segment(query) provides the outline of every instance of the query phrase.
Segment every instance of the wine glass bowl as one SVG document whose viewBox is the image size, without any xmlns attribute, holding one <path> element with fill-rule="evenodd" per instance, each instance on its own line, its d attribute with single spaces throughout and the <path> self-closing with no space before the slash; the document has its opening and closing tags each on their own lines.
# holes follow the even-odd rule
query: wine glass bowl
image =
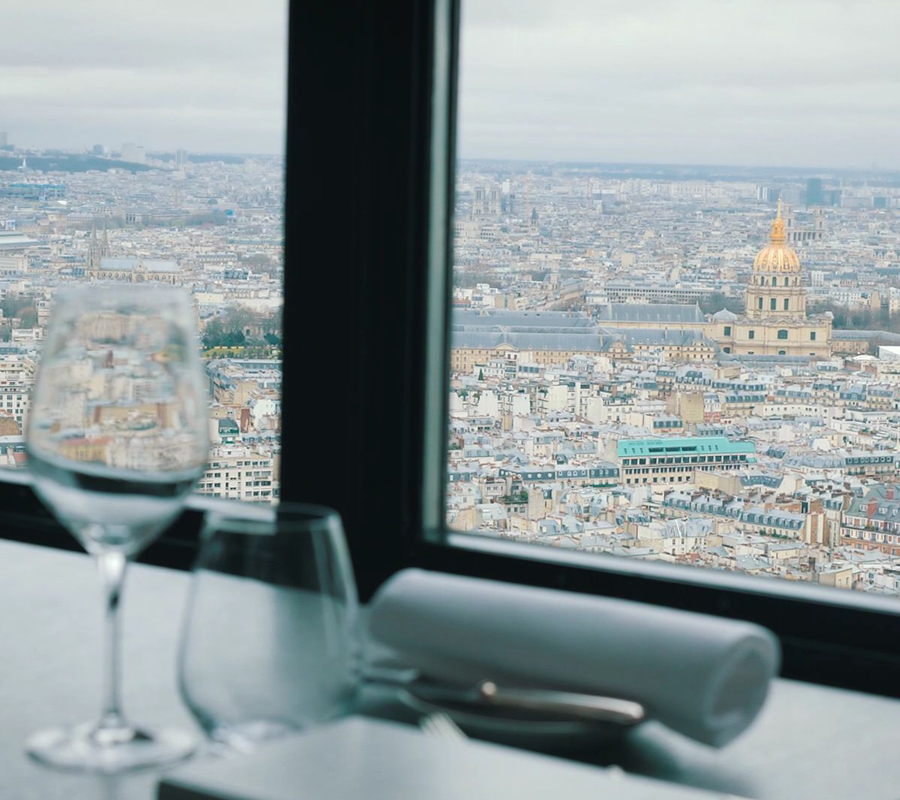
<svg viewBox="0 0 900 800">
<path fill-rule="evenodd" d="M 106 670 L 103 709 L 97 722 L 35 733 L 26 746 L 31 757 L 57 767 L 111 773 L 178 760 L 192 751 L 192 738 L 178 731 L 145 729 L 132 725 L 121 711 L 119 679 L 119 606 L 127 561 L 154 540 L 179 513 L 196 480 L 202 475 L 208 454 L 208 407 L 195 331 L 194 312 L 186 292 L 172 287 L 92 285 L 60 290 L 56 296 L 33 395 L 25 444 L 36 493 L 60 522 L 95 556 L 106 588 Z"/>
<path fill-rule="evenodd" d="M 213 742 L 226 750 L 247 751 L 264 742 L 340 716 L 352 707 L 358 682 L 360 649 L 356 592 L 339 516 L 330 509 L 300 504 L 282 504 L 276 509 L 249 508 L 238 514 L 209 513 L 203 531 L 183 631 L 178 673 L 183 700 Z"/>
<path fill-rule="evenodd" d="M 196 346 L 188 326 L 194 313 L 183 292 L 159 287 L 93 288 L 63 289 L 58 296 L 33 397 L 27 439 L 28 458 L 38 495 L 91 554 L 114 549 L 132 557 L 157 536 L 180 510 L 183 500 L 203 471 L 208 451 L 206 405 Z"/>
</svg>

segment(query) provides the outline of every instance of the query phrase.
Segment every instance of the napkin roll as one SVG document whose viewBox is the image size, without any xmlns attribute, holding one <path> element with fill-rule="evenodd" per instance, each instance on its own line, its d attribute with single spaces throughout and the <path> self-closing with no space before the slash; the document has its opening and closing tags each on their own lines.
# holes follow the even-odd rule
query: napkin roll
<svg viewBox="0 0 900 800">
<path fill-rule="evenodd" d="M 724 746 L 746 729 L 763 706 L 771 679 L 777 674 L 780 660 L 779 644 L 771 632 L 757 625 L 633 602 L 410 569 L 394 575 L 373 598 L 368 621 L 373 638 L 388 646 L 424 675 L 464 686 L 487 679 L 512 686 L 548 688 L 612 696 L 642 702 L 650 716 L 696 740 L 714 746 Z"/>
</svg>

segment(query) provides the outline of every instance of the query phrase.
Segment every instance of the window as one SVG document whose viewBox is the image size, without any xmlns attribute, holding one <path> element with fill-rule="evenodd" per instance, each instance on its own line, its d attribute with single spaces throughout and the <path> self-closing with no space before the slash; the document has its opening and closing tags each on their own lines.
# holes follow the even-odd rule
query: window
<svg viewBox="0 0 900 800">
<path fill-rule="evenodd" d="M 816 339 L 816 331 L 811 331 L 810 334 L 810 339 L 811 341 L 815 341 Z"/>
<path fill-rule="evenodd" d="M 504 343 L 547 368 L 537 380 L 547 399 L 521 402 L 521 422 L 558 430 L 572 453 L 579 424 L 592 432 L 595 445 L 588 458 L 609 458 L 621 468 L 627 460 L 617 446 L 630 434 L 624 423 L 630 404 L 640 405 L 647 396 L 635 396 L 635 375 L 659 372 L 669 360 L 676 362 L 677 376 L 658 395 L 676 409 L 675 395 L 697 394 L 703 403 L 695 411 L 708 423 L 722 418 L 713 396 L 726 398 L 727 413 L 737 428 L 762 405 L 743 384 L 774 372 L 763 358 L 744 361 L 729 341 L 735 332 L 734 324 L 721 324 L 721 352 L 742 374 L 711 387 L 692 366 L 701 361 L 682 344 L 678 350 L 666 343 L 680 328 L 674 317 L 688 315 L 651 304 L 666 290 L 646 287 L 659 281 L 642 263 L 654 250 L 644 237 L 661 209 L 687 227 L 702 215 L 704 232 L 716 225 L 718 239 L 732 225 L 734 248 L 742 245 L 747 229 L 754 230 L 759 249 L 765 248 L 776 213 L 774 197 L 762 182 L 763 173 L 789 202 L 792 240 L 795 228 L 816 222 L 803 204 L 807 178 L 783 179 L 763 168 L 752 199 L 735 181 L 704 185 L 704 177 L 656 176 L 650 204 L 644 179 L 621 165 L 609 172 L 592 161 L 587 131 L 596 123 L 582 117 L 563 133 L 546 131 L 513 141 L 512 133 L 536 130 L 536 90 L 553 99 L 553 112 L 574 111 L 573 99 L 558 92 L 559 74 L 552 80 L 517 50 L 505 48 L 504 71 L 496 69 L 497 57 L 485 43 L 496 42 L 496 18 L 475 0 L 467 0 L 461 37 L 460 121 L 455 189 L 455 223 L 451 362 L 459 363 L 475 342 L 503 332 Z M 452 436 L 478 436 L 470 421 L 487 394 L 498 418 L 503 413 L 506 433 L 498 436 L 500 452 L 517 453 L 528 437 L 498 396 L 510 390 L 498 379 L 476 380 L 470 371 L 452 370 L 450 398 Z M 780 295 L 762 295 L 759 288 L 801 286 L 798 275 L 753 268 L 752 256 L 742 267 L 750 308 L 803 314 L 804 302 Z M 601 370 L 624 375 L 615 415 L 599 400 L 588 410 L 556 386 Z M 772 457 L 766 437 L 751 430 L 738 434 L 747 450 L 737 458 L 714 456 L 710 469 L 746 469 L 751 463 L 779 474 L 785 460 Z M 464 499 L 464 487 L 448 489 L 446 524 L 453 530 L 478 533 L 478 501 Z M 629 354 L 597 357 L 580 332 L 608 329 L 632 341 Z M 641 59 L 648 53 L 638 37 L 627 45 L 615 38 L 618 51 L 629 53 L 618 82 L 631 71 L 653 86 L 654 67 Z M 854 252 L 854 222 L 841 210 L 837 181 L 828 214 L 842 230 L 836 249 Z M 775 377 L 766 390 L 803 388 L 816 378 L 816 366 L 803 364 Z M 530 542 L 533 522 L 526 519 L 489 525 L 492 536 Z M 570 232 L 583 226 L 598 228 L 613 242 L 600 257 L 587 242 L 576 243 Z M 679 266 L 681 286 L 715 280 L 715 255 L 709 265 Z M 540 17 L 548 27 L 533 30 L 536 42 L 557 46 L 565 26 L 555 27 L 556 12 L 546 9 Z M 587 26 L 601 38 L 614 36 L 588 10 L 572 8 L 566 25 Z M 546 287 L 561 286 L 569 274 L 585 283 L 567 300 Z M 661 423 L 644 425 L 664 442 L 685 433 Z M 759 490 L 777 514 L 790 506 L 767 488 Z M 651 157 L 640 157 L 623 128 L 619 142 L 636 164 Z M 769 327 L 760 338 L 786 343 L 790 330 Z M 665 473 L 683 470 L 684 461 L 666 456 L 660 460 Z M 500 228 L 504 232 L 487 248 L 479 231 Z M 581 269 L 593 259 L 603 261 L 603 276 Z M 665 33 L 663 23 L 647 19 L 645 32 Z M 709 196 L 724 197 L 722 209 L 709 211 Z M 603 92 L 619 98 L 613 81 L 603 82 Z M 704 310 L 711 314 L 723 307 L 718 297 Z M 582 69 L 591 62 L 586 50 L 576 61 Z M 573 64 L 559 70 L 573 70 L 568 82 L 581 80 Z M 724 133 L 715 146 L 734 147 Z M 747 331 L 747 340 L 755 344 L 757 328 Z M 451 465 L 461 461 L 458 451 L 451 452 Z M 814 582 L 813 569 L 800 579 Z M 687 115 L 681 120 L 686 128 L 694 124 Z M 697 239 L 684 228 L 685 242 Z M 494 113 L 503 99 L 505 114 Z M 655 143 L 663 151 L 670 142 Z M 717 69 L 711 56 L 707 68 Z M 562 348 L 560 338 L 573 342 Z"/>
<path fill-rule="evenodd" d="M 93 10 L 90 36 L 65 35 L 67 15 L 54 18 L 50 34 L 43 13 L 23 6 L 17 20 L 18 46 L 34 55 L 4 69 L 3 118 L 0 142 L 0 265 L 4 279 L 0 309 L 0 374 L 31 392 L 46 324 L 59 286 L 110 281 L 128 285 L 154 284 L 182 286 L 192 297 L 211 399 L 211 458 L 275 455 L 279 451 L 282 319 L 286 0 L 268 0 L 246 15 L 238 0 L 224 0 L 213 15 L 202 2 L 164 3 L 160 13 L 178 23 L 147 29 L 137 12 L 111 0 L 98 0 Z M 0 414 L 0 436 L 20 437 L 28 424 L 28 403 L 14 416 L 9 396 Z M 28 467 L 22 453 L 0 453 L 0 467 Z M 95 449 L 77 458 L 107 460 Z M 79 91 L 89 85 L 97 89 L 79 99 Z M 207 469 L 203 485 L 216 488 Z M 49 47 L 45 35 L 60 38 Z"/>
<path fill-rule="evenodd" d="M 303 136 L 288 135 L 285 262 L 329 267 L 284 272 L 285 305 L 303 310 L 285 316 L 285 402 L 280 457 L 285 462 L 285 496 L 332 505 L 341 512 L 363 599 L 393 571 L 407 565 L 627 597 L 764 622 L 785 640 L 784 675 L 896 693 L 891 647 L 898 631 L 886 596 L 859 597 L 860 593 L 810 588 L 807 574 L 796 581 L 756 580 L 729 568 L 714 570 L 604 555 L 595 558 L 513 541 L 508 535 L 477 536 L 476 514 L 444 485 L 443 474 L 451 458 L 455 476 L 470 475 L 463 458 L 472 437 L 491 440 L 509 432 L 498 413 L 519 433 L 521 421 L 536 416 L 570 431 L 577 455 L 610 462 L 600 483 L 621 493 L 628 482 L 605 440 L 581 433 L 621 423 L 632 409 L 634 388 L 615 373 L 676 362 L 679 376 L 697 366 L 678 360 L 654 334 L 628 335 L 653 342 L 653 356 L 618 342 L 616 349 L 515 350 L 534 385 L 513 397 L 485 388 L 495 372 L 486 368 L 480 396 L 471 366 L 492 359 L 497 337 L 460 329 L 446 315 L 449 308 L 526 314 L 527 323 L 545 310 L 569 311 L 580 325 L 602 314 L 591 306 L 596 271 L 644 284 L 649 257 L 620 223 L 644 222 L 635 213 L 701 209 L 671 218 L 692 244 L 706 240 L 711 222 L 724 221 L 716 236 L 731 253 L 765 243 L 765 232 L 747 220 L 776 214 L 772 197 L 756 199 L 756 188 L 783 182 L 766 174 L 738 175 L 741 195 L 728 180 L 653 175 L 660 194 L 649 203 L 620 165 L 641 163 L 641 154 L 622 149 L 638 141 L 653 164 L 710 162 L 671 143 L 707 142 L 717 163 L 798 163 L 791 154 L 733 153 L 703 112 L 668 118 L 664 139 L 622 134 L 599 154 L 575 152 L 592 121 L 584 108 L 608 108 L 617 84 L 592 79 L 589 96 L 579 89 L 571 111 L 543 48 L 500 47 L 496 15 L 467 0 L 459 49 L 454 45 L 454 3 L 397 0 L 388 19 L 382 3 L 370 0 L 363 14 L 349 14 L 338 4 L 298 2 L 292 7 L 289 130 L 303 108 Z M 668 20 L 636 15 L 634 39 L 623 38 L 605 14 L 586 39 L 591 58 L 612 42 L 625 53 L 616 63 L 645 72 L 634 85 L 653 87 L 660 69 L 642 55 L 641 42 L 673 41 Z M 549 374 L 581 369 L 603 357 L 616 380 L 606 398 L 593 397 L 584 412 L 610 421 L 591 426 L 562 399 L 536 390 Z M 471 212 L 472 186 L 499 184 L 500 215 L 520 216 L 521 250 L 507 252 L 509 228 L 489 222 L 496 209 L 489 194 L 475 216 Z M 869 210 L 841 206 L 837 185 L 829 217 L 829 249 L 841 251 L 847 214 L 864 227 Z M 707 45 L 742 32 L 717 13 L 718 38 L 705 29 L 693 49 L 712 71 L 720 59 Z M 195 504 L 168 534 L 181 545 L 195 540 L 203 504 Z M 539 3 L 533 31 L 540 37 L 559 34 L 549 22 L 564 11 Z M 458 161 L 452 152 L 456 55 L 460 57 Z M 37 537 L 35 503 L 26 526 L 4 518 L 5 534 Z M 634 95 L 614 118 L 647 132 L 659 128 L 634 117 Z M 836 630 L 851 659 L 813 660 L 808 654 L 832 649 Z M 764 90 L 757 138 L 762 142 L 772 119 L 770 88 Z M 457 274 L 445 272 L 452 211 L 455 215 Z M 605 247 L 579 255 L 581 232 L 591 230 Z M 558 116 L 578 123 L 543 133 L 533 119 L 551 121 Z M 683 387 L 701 396 L 716 391 L 701 375 Z M 0 481 L 8 505 L 21 503 L 22 487 Z M 374 508 L 390 523 L 378 537 L 370 535 Z M 683 286 L 702 285 L 693 265 L 681 268 Z M 800 171 L 784 184 L 797 198 L 805 189 Z M 777 463 L 759 449 L 740 465 Z M 756 116 L 739 114 L 726 129 L 740 132 Z M 779 80 L 808 68 L 793 61 L 779 68 Z M 723 411 L 712 402 L 700 412 L 715 424 Z M 579 14 L 592 14 L 591 3 L 573 7 L 574 21 L 586 31 Z M 617 160 L 613 176 L 601 174 L 593 164 Z M 554 501 L 531 483 L 523 487 L 544 504 Z M 461 477 L 453 483 L 474 495 L 475 483 Z M 587 74 L 583 57 L 572 55 L 576 74 Z M 58 538 L 58 530 L 44 523 L 46 543 Z M 787 148 L 792 135 L 778 137 L 772 148 Z M 666 474 L 655 491 L 678 485 Z M 711 251 L 705 278 L 716 281 Z M 766 16 L 752 35 L 773 28 Z M 542 97 L 553 99 L 553 112 L 539 107 Z M 807 137 L 795 147 L 814 156 Z M 494 423 L 475 425 L 473 411 Z M 339 286 L 339 313 L 330 301 Z M 459 353 L 464 333 L 472 348 Z M 606 112 L 600 130 L 611 135 Z M 546 247 L 565 236 L 565 248 Z M 738 369 L 753 375 L 753 360 Z M 811 123 L 781 129 L 818 129 Z M 719 110 L 718 94 L 705 106 Z M 0 187 L 16 175 L 1 173 Z"/>
</svg>

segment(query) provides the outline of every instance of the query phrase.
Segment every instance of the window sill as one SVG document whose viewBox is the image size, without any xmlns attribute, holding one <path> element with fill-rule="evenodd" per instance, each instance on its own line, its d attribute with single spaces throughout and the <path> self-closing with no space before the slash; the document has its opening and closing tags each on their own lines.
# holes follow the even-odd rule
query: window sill
<svg viewBox="0 0 900 800">
<path fill-rule="evenodd" d="M 780 638 L 783 654 L 782 677 L 900 698 L 900 686 L 894 677 L 900 669 L 900 600 L 808 584 L 693 567 L 564 550 L 464 533 L 444 532 L 430 536 L 413 554 L 413 562 L 424 568 L 565 590 L 609 596 L 755 622 L 772 630 Z"/>
<path fill-rule="evenodd" d="M 32 477 L 27 471 L 0 470 L 0 519 L 3 539 L 74 551 L 83 550 L 77 540 L 56 521 L 34 493 Z M 271 507 L 267 505 L 257 505 L 195 494 L 188 497 L 183 511 L 163 534 L 143 552 L 138 560 L 143 563 L 179 569 L 190 569 L 195 557 L 197 543 L 205 512 L 217 511 L 253 515 Z"/>
</svg>

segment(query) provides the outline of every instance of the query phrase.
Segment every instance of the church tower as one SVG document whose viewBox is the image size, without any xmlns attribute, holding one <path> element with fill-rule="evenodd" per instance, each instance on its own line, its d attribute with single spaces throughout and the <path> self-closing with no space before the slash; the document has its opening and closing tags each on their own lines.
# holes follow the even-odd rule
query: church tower
<svg viewBox="0 0 900 800">
<path fill-rule="evenodd" d="M 796 252 L 786 243 L 785 224 L 781 214 L 781 203 L 779 199 L 777 215 L 772 224 L 769 245 L 760 250 L 754 261 L 751 278 L 746 290 L 746 316 L 752 320 L 769 320 L 774 321 L 806 316 L 806 289 L 802 284 L 801 265 Z"/>
<path fill-rule="evenodd" d="M 98 240 L 96 227 L 96 223 L 92 223 L 92 227 L 89 246 L 87 262 L 87 270 L 94 273 L 100 269 L 101 259 L 110 255 L 110 251 L 107 228 L 104 221 L 103 240 Z"/>
<path fill-rule="evenodd" d="M 96 228 L 96 224 L 92 222 L 92 227 L 88 252 L 87 267 L 89 271 L 94 271 L 99 268 L 100 258 L 100 248 L 97 236 Z"/>
</svg>

